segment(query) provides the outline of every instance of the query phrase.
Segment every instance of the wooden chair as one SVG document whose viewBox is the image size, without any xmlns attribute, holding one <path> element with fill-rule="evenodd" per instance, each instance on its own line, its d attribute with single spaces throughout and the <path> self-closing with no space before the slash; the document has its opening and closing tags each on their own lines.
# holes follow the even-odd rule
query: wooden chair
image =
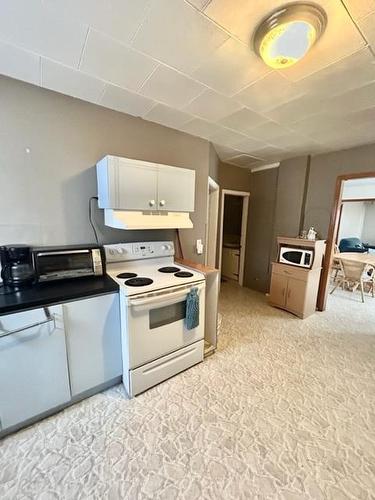
<svg viewBox="0 0 375 500">
<path fill-rule="evenodd" d="M 340 263 L 342 275 L 338 277 L 337 283 L 330 293 L 332 294 L 340 285 L 344 291 L 345 285 L 352 288 L 353 293 L 359 286 L 361 293 L 362 302 L 364 302 L 364 285 L 369 283 L 369 292 L 372 291 L 372 297 L 374 297 L 374 291 L 375 269 L 374 267 L 362 262 L 355 261 L 347 259 L 340 259 Z"/>
<path fill-rule="evenodd" d="M 341 267 L 340 260 L 336 258 L 334 258 L 332 262 L 331 269 L 331 270 L 334 274 L 333 278 L 333 282 L 335 283 L 337 279 L 338 274 L 341 273 Z M 335 254 L 340 253 L 339 247 L 336 243 L 334 246 L 334 252 Z"/>
</svg>

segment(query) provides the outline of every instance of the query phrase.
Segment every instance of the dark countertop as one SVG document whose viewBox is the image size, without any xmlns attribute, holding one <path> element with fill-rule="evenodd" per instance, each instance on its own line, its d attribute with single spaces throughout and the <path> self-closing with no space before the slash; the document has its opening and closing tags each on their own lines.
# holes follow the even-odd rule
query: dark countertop
<svg viewBox="0 0 375 500">
<path fill-rule="evenodd" d="M 0 286 L 0 316 L 6 314 L 39 307 L 48 306 L 76 299 L 116 292 L 119 290 L 117 283 L 107 276 L 101 277 L 79 278 L 71 280 L 51 282 L 47 284 L 37 285 L 17 291 L 11 291 L 10 293 Z"/>
</svg>

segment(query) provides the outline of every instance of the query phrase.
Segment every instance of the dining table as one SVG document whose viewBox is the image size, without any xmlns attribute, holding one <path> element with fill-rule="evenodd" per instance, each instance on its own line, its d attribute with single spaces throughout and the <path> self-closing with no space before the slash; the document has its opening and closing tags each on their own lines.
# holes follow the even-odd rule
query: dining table
<svg viewBox="0 0 375 500">
<path fill-rule="evenodd" d="M 342 259 L 346 260 L 350 260 L 374 266 L 375 268 L 375 253 L 369 253 L 349 252 L 344 252 L 340 253 L 335 253 L 332 258 L 340 260 Z"/>
</svg>

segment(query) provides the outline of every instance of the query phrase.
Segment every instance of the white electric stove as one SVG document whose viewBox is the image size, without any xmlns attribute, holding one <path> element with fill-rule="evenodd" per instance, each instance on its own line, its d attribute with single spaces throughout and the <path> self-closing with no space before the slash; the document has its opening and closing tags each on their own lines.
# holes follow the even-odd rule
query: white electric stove
<svg viewBox="0 0 375 500">
<path fill-rule="evenodd" d="M 107 274 L 119 284 L 120 292 L 123 370 L 123 383 L 130 397 L 134 396 L 203 360 L 204 350 L 204 337 L 205 279 L 204 275 L 174 262 L 174 242 L 142 242 L 105 245 Z M 199 324 L 195 329 L 187 330 L 185 321 L 187 296 L 193 289 L 197 290 L 199 301 Z"/>
</svg>

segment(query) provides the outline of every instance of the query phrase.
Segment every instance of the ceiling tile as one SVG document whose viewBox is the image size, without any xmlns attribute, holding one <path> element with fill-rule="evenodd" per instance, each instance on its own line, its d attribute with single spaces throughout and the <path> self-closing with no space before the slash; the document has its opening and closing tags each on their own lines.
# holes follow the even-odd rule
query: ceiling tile
<svg viewBox="0 0 375 500">
<path fill-rule="evenodd" d="M 281 5 L 285 4 L 285 0 L 258 0 L 254 1 L 244 0 L 235 0 L 235 5 L 233 0 L 212 0 L 204 11 L 206 15 L 247 44 L 248 44 L 252 37 L 256 27 L 261 20 L 270 12 Z"/>
<path fill-rule="evenodd" d="M 314 94 L 323 97 L 331 97 L 362 86 L 375 80 L 375 60 L 368 47 L 354 53 L 316 73 L 315 73 L 293 85 L 305 93 Z"/>
<path fill-rule="evenodd" d="M 317 114 L 323 112 L 326 108 L 326 101 L 318 96 L 311 94 L 307 94 L 286 103 L 269 111 L 265 112 L 266 116 L 275 121 L 286 125 L 301 120 L 307 116 Z"/>
<path fill-rule="evenodd" d="M 320 138 L 325 136 L 326 132 L 330 132 L 332 129 L 335 130 L 343 126 L 347 127 L 348 125 L 347 121 L 340 117 L 331 114 L 331 113 L 324 111 L 325 112 L 316 115 L 307 117 L 290 125 L 290 127 L 298 133 L 304 136 L 310 136 L 314 139 Z"/>
<path fill-rule="evenodd" d="M 150 0 L 64 0 L 43 0 L 44 4 L 52 8 L 58 13 L 91 26 L 91 27 L 125 43 L 129 43 L 134 36 L 146 14 Z"/>
<path fill-rule="evenodd" d="M 53 61 L 43 58 L 42 57 L 41 78 L 41 85 L 46 88 L 65 94 L 91 102 L 96 103 L 103 92 L 105 86 L 104 82 L 96 79 L 79 71 L 62 65 Z"/>
<path fill-rule="evenodd" d="M 193 77 L 206 84 L 212 88 L 229 96 L 239 91 L 248 84 L 257 80 L 271 70 L 256 56 L 249 46 L 230 38 L 223 44 L 193 73 Z"/>
<path fill-rule="evenodd" d="M 329 104 L 329 111 L 334 114 L 343 115 L 353 112 L 367 109 L 375 106 L 375 81 L 369 84 L 337 96 L 330 99 Z"/>
<path fill-rule="evenodd" d="M 285 150 L 269 145 L 267 145 L 263 147 L 252 152 L 252 156 L 265 160 L 270 159 L 279 159 L 281 155 L 285 153 Z"/>
<path fill-rule="evenodd" d="M 194 6 L 200 10 L 203 10 L 208 4 L 211 0 L 187 0 L 188 2 L 189 3 Z"/>
<path fill-rule="evenodd" d="M 362 18 L 375 11 L 375 0 L 344 0 L 344 3 L 352 16 L 357 20 Z"/>
<path fill-rule="evenodd" d="M 156 62 L 132 49 L 123 45 L 107 36 L 94 30 L 90 30 L 87 41 L 80 69 L 85 72 L 101 79 L 132 90 L 138 90 L 145 80 L 157 66 Z"/>
<path fill-rule="evenodd" d="M 275 122 L 269 121 L 256 127 L 250 131 L 252 137 L 269 143 L 274 138 L 282 136 L 288 133 L 288 129 Z"/>
<path fill-rule="evenodd" d="M 236 149 L 225 146 L 219 144 L 213 143 L 214 148 L 219 157 L 222 161 L 224 161 L 229 158 L 240 155 L 241 151 L 236 150 Z"/>
<path fill-rule="evenodd" d="M 236 130 L 245 134 L 249 133 L 253 128 L 262 124 L 268 121 L 268 119 L 246 108 L 242 108 L 234 113 L 222 119 L 219 123 L 226 127 Z"/>
<path fill-rule="evenodd" d="M 195 118 L 188 122 L 178 129 L 187 133 L 207 139 L 211 138 L 214 135 L 221 131 L 221 127 L 217 125 L 206 120 L 203 120 L 199 118 Z"/>
<path fill-rule="evenodd" d="M 297 97 L 303 94 L 303 91 L 299 90 L 297 86 L 286 79 L 275 71 L 265 76 L 261 79 L 242 90 L 242 91 L 234 96 L 236 100 L 240 101 L 246 106 L 255 111 L 266 111 Z"/>
<path fill-rule="evenodd" d="M 202 93 L 206 88 L 206 87 L 197 82 L 170 68 L 161 64 L 144 84 L 139 92 L 146 96 L 176 108 L 181 108 L 185 106 L 193 99 Z"/>
<path fill-rule="evenodd" d="M 116 86 L 107 84 L 103 95 L 100 100 L 99 104 L 109 108 L 136 116 L 144 117 L 148 113 L 155 103 L 151 100 L 137 94 L 128 91 Z"/>
<path fill-rule="evenodd" d="M 211 137 L 211 141 L 215 143 L 234 148 L 239 149 L 236 145 L 248 138 L 242 134 L 226 128 L 222 127 Z"/>
<path fill-rule="evenodd" d="M 0 39 L 35 53 L 45 56 L 74 67 L 78 66 L 88 27 L 82 23 L 76 22 L 56 13 L 42 4 L 41 0 L 2 0 L 0 12 Z"/>
<path fill-rule="evenodd" d="M 206 90 L 203 94 L 200 95 L 184 108 L 185 111 L 198 116 L 204 119 L 215 122 L 239 110 L 242 106 L 234 100 L 210 90 Z"/>
<path fill-rule="evenodd" d="M 326 12 L 328 19 L 327 27 L 321 38 L 306 56 L 297 64 L 284 70 L 283 75 L 292 81 L 297 81 L 351 54 L 364 47 L 365 43 L 361 35 L 355 25 L 352 21 L 341 1 L 337 0 L 320 0 L 318 3 L 323 7 Z"/>
<path fill-rule="evenodd" d="M 153 0 L 151 8 L 134 41 L 134 46 L 140 50 L 171 66 L 190 74 L 218 47 L 228 38 L 227 34 L 186 2 L 173 0 Z"/>
<path fill-rule="evenodd" d="M 266 145 L 264 142 L 258 140 L 253 138 L 248 137 L 237 143 L 236 144 L 236 149 L 237 149 L 244 153 L 248 153 L 252 154 L 253 150 L 258 150 Z"/>
<path fill-rule="evenodd" d="M 184 124 L 193 119 L 194 118 L 190 115 L 181 111 L 171 108 L 162 104 L 157 104 L 146 114 L 145 119 L 161 124 L 168 127 L 175 128 L 180 128 Z"/>
<path fill-rule="evenodd" d="M 281 136 L 273 138 L 269 141 L 271 144 L 273 146 L 285 149 L 297 150 L 302 148 L 306 148 L 313 147 L 315 144 L 313 139 L 291 132 Z"/>
<path fill-rule="evenodd" d="M 240 154 L 240 155 L 227 159 L 227 162 L 234 165 L 241 167 L 247 168 L 256 166 L 260 163 L 259 158 L 256 158 L 252 156 L 245 154 Z"/>
<path fill-rule="evenodd" d="M 373 13 L 366 17 L 360 21 L 359 22 L 359 26 L 363 32 L 368 42 L 375 51 L 375 13 Z"/>
<path fill-rule="evenodd" d="M 6 43 L 0 42 L 0 74 L 31 83 L 36 85 L 40 85 L 40 57 L 37 55 L 26 51 Z"/>
</svg>

